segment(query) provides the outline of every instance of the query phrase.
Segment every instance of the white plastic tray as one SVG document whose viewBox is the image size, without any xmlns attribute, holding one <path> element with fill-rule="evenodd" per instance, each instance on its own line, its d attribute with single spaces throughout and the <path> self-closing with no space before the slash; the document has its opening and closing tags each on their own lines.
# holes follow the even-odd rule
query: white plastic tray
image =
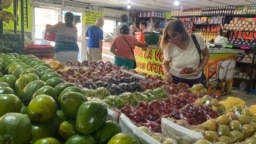
<svg viewBox="0 0 256 144">
<path fill-rule="evenodd" d="M 132 123 L 132 122 L 126 115 L 122 113 L 119 118 L 119 124 L 121 128 L 122 132 L 129 133 L 133 134 L 133 129 L 137 128 L 136 127 L 136 125 Z"/>
<path fill-rule="evenodd" d="M 112 109 L 108 108 L 107 111 L 108 109 L 108 115 L 107 119 L 110 120 L 117 122 L 118 122 L 120 114 L 116 111 Z"/>
</svg>

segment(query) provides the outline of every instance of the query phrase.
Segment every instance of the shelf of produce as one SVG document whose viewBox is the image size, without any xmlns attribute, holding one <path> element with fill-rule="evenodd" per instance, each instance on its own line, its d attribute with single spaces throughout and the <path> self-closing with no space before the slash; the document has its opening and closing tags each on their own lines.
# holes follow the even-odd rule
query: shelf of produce
<svg viewBox="0 0 256 144">
<path fill-rule="evenodd" d="M 222 25 L 218 23 L 219 24 L 215 23 L 204 23 L 198 24 L 194 23 L 194 25 L 199 26 L 209 26 Z"/>
</svg>

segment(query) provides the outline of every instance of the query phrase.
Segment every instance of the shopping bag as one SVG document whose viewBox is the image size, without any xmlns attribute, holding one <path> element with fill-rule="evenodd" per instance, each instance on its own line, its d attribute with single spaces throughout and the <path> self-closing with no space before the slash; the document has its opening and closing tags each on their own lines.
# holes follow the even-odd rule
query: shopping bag
<svg viewBox="0 0 256 144">
<path fill-rule="evenodd" d="M 55 41 L 56 35 L 56 33 L 54 32 L 49 32 L 45 31 L 44 35 L 44 39 L 50 41 Z M 52 26 L 48 24 L 46 25 L 46 29 L 50 28 Z"/>
</svg>

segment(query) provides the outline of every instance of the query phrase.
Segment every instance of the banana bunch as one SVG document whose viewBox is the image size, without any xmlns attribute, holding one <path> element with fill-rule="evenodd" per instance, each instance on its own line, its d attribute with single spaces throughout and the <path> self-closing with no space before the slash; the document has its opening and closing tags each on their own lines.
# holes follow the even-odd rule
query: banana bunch
<svg viewBox="0 0 256 144">
<path fill-rule="evenodd" d="M 12 4 L 13 0 L 3 0 L 1 5 L 0 6 L 3 10 L 4 9 L 10 7 Z"/>
<path fill-rule="evenodd" d="M 0 20 L 5 21 L 3 22 L 9 23 L 11 21 L 15 21 L 16 19 L 16 17 L 10 12 L 3 10 L 1 11 L 0 12 Z"/>
</svg>

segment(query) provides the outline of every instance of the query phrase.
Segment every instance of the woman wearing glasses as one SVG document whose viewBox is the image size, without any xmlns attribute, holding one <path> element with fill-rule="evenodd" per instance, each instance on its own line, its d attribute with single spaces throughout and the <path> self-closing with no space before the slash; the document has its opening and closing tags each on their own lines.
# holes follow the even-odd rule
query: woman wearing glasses
<svg viewBox="0 0 256 144">
<path fill-rule="evenodd" d="M 163 70 L 165 75 L 165 79 L 169 82 L 179 83 L 178 82 L 186 83 L 191 86 L 194 84 L 203 82 L 201 77 L 203 68 L 207 63 L 209 58 L 209 52 L 202 37 L 198 34 L 194 34 L 199 46 L 202 55 L 202 59 L 200 63 L 200 55 L 195 43 L 191 36 L 187 31 L 182 21 L 178 20 L 171 20 L 168 24 L 163 31 L 162 37 L 161 39 L 160 46 L 163 52 L 164 59 L 163 64 Z"/>
</svg>

